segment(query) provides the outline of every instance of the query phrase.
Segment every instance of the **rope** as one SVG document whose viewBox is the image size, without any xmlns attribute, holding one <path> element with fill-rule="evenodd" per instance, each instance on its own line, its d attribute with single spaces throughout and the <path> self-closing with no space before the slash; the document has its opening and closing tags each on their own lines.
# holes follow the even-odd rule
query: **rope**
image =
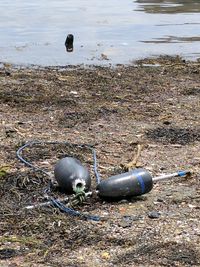
<svg viewBox="0 0 200 267">
<path fill-rule="evenodd" d="M 58 200 L 56 200 L 53 198 L 51 198 L 52 204 L 57 207 L 62 211 L 69 214 L 69 215 L 74 216 L 78 216 L 82 218 L 84 218 L 88 220 L 100 221 L 100 217 L 99 216 L 91 215 L 83 214 L 71 208 L 67 207 Z"/>
<path fill-rule="evenodd" d="M 100 176 L 97 170 L 97 160 L 96 151 L 92 148 L 91 147 L 93 155 L 94 166 L 93 164 L 94 168 L 94 171 L 96 179 L 96 183 L 99 184 L 101 181 Z"/>
<path fill-rule="evenodd" d="M 52 183 L 51 179 L 52 177 L 51 173 L 46 171 L 43 169 L 39 167 L 34 165 L 27 160 L 24 159 L 21 154 L 25 148 L 30 147 L 33 145 L 59 144 L 71 146 L 81 148 L 85 148 L 90 149 L 93 155 L 93 169 L 96 179 L 96 183 L 99 184 L 101 180 L 97 168 L 97 159 L 96 152 L 92 146 L 84 144 L 83 145 L 77 144 L 73 144 L 69 142 L 49 141 L 44 142 L 38 141 L 30 141 L 32 142 L 28 142 L 19 148 L 16 153 L 17 158 L 26 165 L 36 171 L 39 171 L 46 175 L 50 177 L 49 185 L 48 186 L 44 191 L 44 193 L 49 200 L 51 201 L 52 205 L 60 209 L 61 211 L 66 213 L 72 216 L 78 216 L 82 218 L 90 220 L 99 221 L 101 217 L 93 215 L 83 214 L 73 209 L 66 206 L 58 200 L 48 195 L 51 191 Z M 85 191 L 79 188 L 77 188 L 75 193 L 76 193 L 75 197 L 70 201 L 71 206 L 73 207 L 77 205 L 78 204 L 82 204 L 86 199 L 86 195 Z"/>
<path fill-rule="evenodd" d="M 41 144 L 41 142 L 36 142 L 36 141 L 34 142 L 29 142 L 22 146 L 17 150 L 16 154 L 19 160 L 24 163 L 24 164 L 28 166 L 36 171 L 39 171 L 43 173 L 48 176 L 50 176 L 50 174 L 41 168 L 35 166 L 26 160 L 20 155 L 25 148 L 32 145 L 37 144 Z"/>
</svg>

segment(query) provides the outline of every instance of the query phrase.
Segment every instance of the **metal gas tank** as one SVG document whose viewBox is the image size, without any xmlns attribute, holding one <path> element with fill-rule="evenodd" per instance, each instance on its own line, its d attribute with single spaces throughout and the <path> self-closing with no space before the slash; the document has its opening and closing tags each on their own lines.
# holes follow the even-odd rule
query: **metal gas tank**
<svg viewBox="0 0 200 267">
<path fill-rule="evenodd" d="M 153 186 L 153 182 L 152 177 L 149 172 L 144 169 L 140 168 L 124 173 L 118 175 L 112 176 L 107 179 L 103 180 L 98 184 L 97 189 L 100 197 L 113 198 L 121 198 L 133 196 L 138 196 L 147 193 L 151 190 Z"/>
<path fill-rule="evenodd" d="M 81 163 L 78 159 L 71 157 L 65 157 L 57 162 L 54 171 L 55 178 L 62 189 L 68 192 L 73 192 L 73 187 L 74 183 L 78 181 L 80 186 L 81 183 L 84 184 L 86 191 L 90 189 L 91 183 L 91 178 L 88 169 L 81 164 Z"/>
</svg>

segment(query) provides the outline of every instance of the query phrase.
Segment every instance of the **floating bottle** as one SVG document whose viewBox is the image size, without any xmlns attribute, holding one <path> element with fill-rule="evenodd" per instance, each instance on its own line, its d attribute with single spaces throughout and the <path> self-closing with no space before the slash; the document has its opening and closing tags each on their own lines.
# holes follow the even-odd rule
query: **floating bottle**
<svg viewBox="0 0 200 267">
<path fill-rule="evenodd" d="M 68 34 L 65 42 L 66 51 L 69 52 L 73 52 L 73 46 L 74 36 L 72 34 Z"/>
</svg>

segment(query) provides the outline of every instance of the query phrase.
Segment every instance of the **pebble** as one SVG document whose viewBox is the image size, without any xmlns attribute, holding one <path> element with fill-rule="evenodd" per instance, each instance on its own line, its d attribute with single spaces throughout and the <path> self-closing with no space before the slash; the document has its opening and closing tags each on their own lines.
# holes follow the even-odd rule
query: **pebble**
<svg viewBox="0 0 200 267">
<path fill-rule="evenodd" d="M 125 228 L 133 226 L 132 225 L 132 221 L 123 220 L 118 223 L 119 226 Z"/>
<path fill-rule="evenodd" d="M 153 211 L 148 213 L 148 217 L 152 219 L 156 219 L 160 217 L 160 213 L 156 211 Z"/>
<path fill-rule="evenodd" d="M 125 215 L 125 217 L 124 215 L 122 219 L 118 224 L 119 226 L 124 228 L 131 227 L 133 222 L 133 221 L 137 221 L 142 219 L 142 217 L 140 216 L 133 216 Z"/>
<path fill-rule="evenodd" d="M 164 202 L 164 199 L 160 198 L 157 198 L 157 202 Z"/>
<path fill-rule="evenodd" d="M 117 203 L 124 204 L 128 203 L 128 200 L 124 199 L 121 200 Z"/>
</svg>

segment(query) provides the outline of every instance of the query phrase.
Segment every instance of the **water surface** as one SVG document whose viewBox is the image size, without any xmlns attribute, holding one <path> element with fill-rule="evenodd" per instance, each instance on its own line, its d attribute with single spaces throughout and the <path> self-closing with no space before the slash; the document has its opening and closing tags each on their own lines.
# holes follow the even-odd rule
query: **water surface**
<svg viewBox="0 0 200 267">
<path fill-rule="evenodd" d="M 113 0 L 106 1 L 86 0 L 36 0 L 32 1 L 18 0 L 13 1 L 9 0 L 1 0 L 0 7 L 0 61 L 18 64 L 55 65 L 82 64 L 104 64 L 127 63 L 137 59 L 163 54 L 174 55 L 178 54 L 189 59 L 195 59 L 200 57 L 200 13 L 200 1 L 185 0 L 171 0 L 166 1 L 158 0 L 125 0 L 121 1 Z M 74 34 L 74 51 L 71 53 L 66 53 L 64 42 L 68 33 Z"/>
</svg>

